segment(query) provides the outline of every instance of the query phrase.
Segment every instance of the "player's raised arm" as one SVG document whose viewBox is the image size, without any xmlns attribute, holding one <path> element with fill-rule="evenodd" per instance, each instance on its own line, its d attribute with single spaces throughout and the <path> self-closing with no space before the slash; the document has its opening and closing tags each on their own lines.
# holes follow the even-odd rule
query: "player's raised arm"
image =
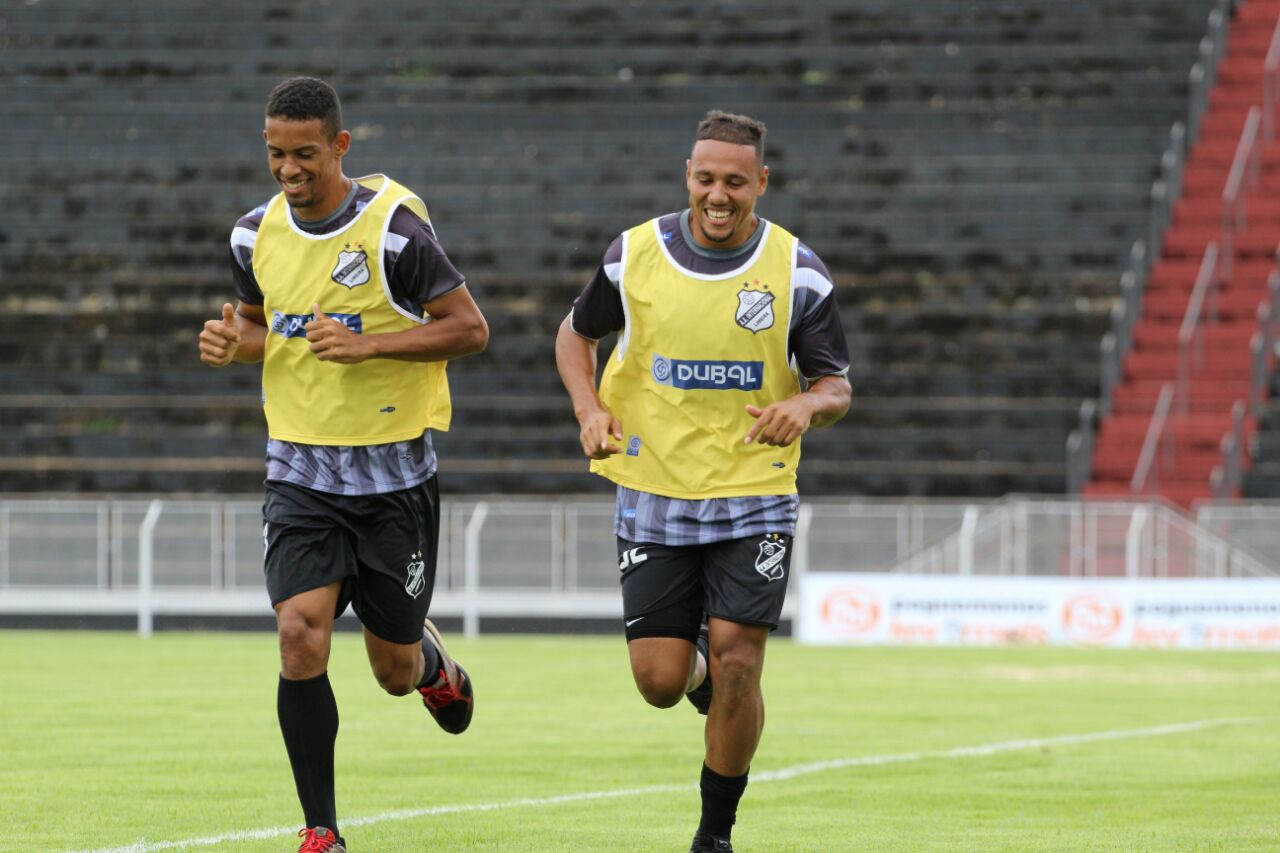
<svg viewBox="0 0 1280 853">
<path fill-rule="evenodd" d="M 213 367 L 222 367 L 232 362 L 252 363 L 261 361 L 267 330 L 261 306 L 241 304 L 234 310 L 230 303 L 224 303 L 220 319 L 206 321 L 200 334 L 198 342 L 201 361 Z"/>
</svg>

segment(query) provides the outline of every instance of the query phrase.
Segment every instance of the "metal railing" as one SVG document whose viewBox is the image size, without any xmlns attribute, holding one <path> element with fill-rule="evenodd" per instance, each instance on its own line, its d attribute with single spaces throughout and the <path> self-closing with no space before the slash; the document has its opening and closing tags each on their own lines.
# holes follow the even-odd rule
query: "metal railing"
<svg viewBox="0 0 1280 853">
<path fill-rule="evenodd" d="M 1202 525 L 1162 501 L 1012 498 L 985 504 L 944 501 L 805 501 L 795 535 L 791 584 L 811 572 L 963 572 L 975 575 L 1185 577 L 1280 576 L 1280 503 L 1266 522 L 1234 536 L 1229 521 L 1243 507 L 1236 502 Z M 0 614 L 109 614 L 136 618 L 140 631 L 151 631 L 153 617 L 270 615 L 263 585 L 259 502 L 165 498 L 161 501 L 0 500 L 0 549 L 6 572 L 0 587 Z M 618 617 L 621 611 L 610 500 L 530 501 L 459 499 L 446 502 L 432 613 L 461 619 L 467 633 L 481 631 L 484 618 L 533 616 L 556 619 Z M 783 613 L 792 618 L 798 605 L 792 595 Z"/>
<path fill-rule="evenodd" d="M 1168 382 L 1163 385 L 1149 424 L 1130 485 L 1133 493 L 1138 495 L 1154 493 L 1158 488 L 1160 470 L 1163 462 L 1166 466 L 1172 462 L 1174 451 L 1174 444 L 1170 427 L 1170 413 L 1175 395 L 1174 383 Z"/>
<path fill-rule="evenodd" d="M 188 591 L 206 597 L 215 592 L 248 592 L 260 609 L 263 590 L 260 501 L 196 499 L 166 496 L 160 500 L 0 499 L 0 609 L 14 592 L 40 589 L 64 594 L 73 605 L 91 591 L 134 593 L 148 561 L 156 590 Z M 457 594 L 472 588 L 482 594 L 617 593 L 616 544 L 612 528 L 612 499 L 528 500 L 456 498 L 443 501 L 436 592 Z M 844 500 L 825 498 L 804 501 L 805 523 L 797 528 L 796 556 L 804 555 L 802 571 L 887 572 L 957 534 L 980 537 L 990 524 L 992 510 L 1005 507 L 1006 535 L 1013 544 L 1035 536 L 1036 517 L 1100 518 L 1120 513 L 1128 524 L 1129 508 L 1145 503 L 1140 500 L 1084 500 L 1009 498 L 993 502 L 946 500 Z M 994 566 L 979 559 L 970 563 L 975 573 L 1059 573 L 1057 562 Z M 1280 543 L 1280 504 L 1274 503 L 1274 524 L 1264 529 Z M 1280 544 L 1264 551 L 1280 569 Z M 1088 541 L 1111 534 L 1087 533 Z"/>
<path fill-rule="evenodd" d="M 968 523 L 945 539 L 899 563 L 893 571 L 914 574 L 962 574 L 967 566 L 973 573 L 1018 576 L 1177 578 L 1277 577 L 1276 567 L 1164 501 L 1067 501 L 1051 499 L 1008 499 L 976 507 Z"/>
<path fill-rule="evenodd" d="M 1089 479 L 1096 432 L 1095 426 L 1097 406 L 1094 400 L 1087 399 L 1081 403 L 1078 415 L 1078 427 L 1070 433 L 1067 442 L 1067 493 L 1073 495 L 1079 494 Z"/>
<path fill-rule="evenodd" d="M 1222 194 L 1222 219 L 1221 234 L 1223 261 L 1223 278 L 1230 281 L 1234 264 L 1234 234 L 1247 229 L 1247 211 L 1246 194 L 1258 186 L 1260 175 L 1260 152 L 1258 142 L 1261 124 L 1261 110 L 1256 105 L 1250 108 L 1245 122 Z"/>
<path fill-rule="evenodd" d="M 1174 205 L 1181 195 L 1183 166 L 1188 152 L 1186 124 L 1178 120 L 1170 127 L 1169 142 L 1160 159 L 1160 176 L 1153 182 L 1150 192 L 1150 206 L 1147 237 L 1145 246 L 1151 258 L 1158 257 L 1162 249 L 1164 234 L 1172 219 Z"/>
<path fill-rule="evenodd" d="M 1264 86 L 1263 117 L 1264 139 L 1269 143 L 1275 139 L 1275 108 L 1280 95 L 1280 21 L 1278 21 L 1265 57 L 1263 82 Z"/>
<path fill-rule="evenodd" d="M 1263 397 L 1275 362 L 1276 324 L 1280 319 L 1280 271 L 1274 271 L 1268 276 L 1266 296 L 1257 309 L 1258 328 L 1250 340 L 1251 370 L 1249 412 L 1255 418 L 1260 418 Z"/>
<path fill-rule="evenodd" d="M 1225 50 L 1226 35 L 1231 14 L 1236 4 L 1233 0 L 1220 0 L 1208 16 L 1205 35 L 1200 41 L 1197 60 L 1188 73 L 1189 91 L 1189 144 L 1193 144 L 1198 137 L 1201 120 L 1207 108 L 1208 96 L 1216 82 L 1217 69 Z"/>
<path fill-rule="evenodd" d="M 1232 499 L 1228 501 L 1207 500 L 1198 502 L 1194 508 L 1194 516 L 1197 523 L 1219 536 L 1232 542 L 1233 546 L 1250 554 L 1257 562 L 1268 562 L 1275 570 L 1280 552 L 1280 500 L 1244 500 Z"/>
<path fill-rule="evenodd" d="M 1210 242 L 1206 248 L 1178 335 L 1177 386 L 1177 408 L 1180 413 L 1187 413 L 1189 406 L 1191 372 L 1203 369 L 1205 356 L 1204 314 L 1208 313 L 1208 320 L 1214 324 L 1218 322 L 1218 293 L 1221 280 L 1219 273 L 1220 252 L 1216 243 Z"/>
<path fill-rule="evenodd" d="M 1147 275 L 1147 244 L 1137 240 L 1130 249 L 1129 268 L 1122 274 L 1120 282 L 1121 294 L 1120 300 L 1113 307 L 1111 317 L 1111 330 L 1103 336 L 1100 346 L 1100 379 L 1099 414 L 1104 417 L 1110 413 L 1112 394 L 1121 381 L 1124 360 L 1132 345 L 1132 332 L 1140 316 Z"/>
<path fill-rule="evenodd" d="M 1219 444 L 1223 460 L 1211 473 L 1210 481 L 1211 493 L 1216 498 L 1222 499 L 1235 496 L 1242 487 L 1245 467 L 1245 428 L 1246 406 L 1244 400 L 1237 400 L 1233 405 L 1231 413 L 1231 427 Z"/>
</svg>

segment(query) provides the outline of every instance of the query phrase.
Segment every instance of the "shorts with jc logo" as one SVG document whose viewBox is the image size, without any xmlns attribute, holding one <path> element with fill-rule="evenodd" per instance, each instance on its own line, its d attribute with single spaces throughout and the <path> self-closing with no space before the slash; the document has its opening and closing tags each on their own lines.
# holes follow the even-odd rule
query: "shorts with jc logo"
<svg viewBox="0 0 1280 853">
<path fill-rule="evenodd" d="M 777 628 L 785 596 L 792 548 L 791 536 L 773 533 L 700 545 L 672 546 L 631 542 L 618 537 L 617 542 L 627 640 L 645 637 L 674 637 L 695 640 L 704 614 L 733 622 Z"/>
<path fill-rule="evenodd" d="M 344 581 L 335 616 L 342 613 L 350 603 L 363 625 L 381 639 L 402 644 L 420 642 L 433 591 L 439 528 L 439 502 L 435 477 L 415 487 L 382 494 L 358 496 L 335 495 L 276 481 L 267 481 L 264 508 L 265 569 L 267 587 L 273 606 L 295 595 L 339 581 Z"/>
</svg>

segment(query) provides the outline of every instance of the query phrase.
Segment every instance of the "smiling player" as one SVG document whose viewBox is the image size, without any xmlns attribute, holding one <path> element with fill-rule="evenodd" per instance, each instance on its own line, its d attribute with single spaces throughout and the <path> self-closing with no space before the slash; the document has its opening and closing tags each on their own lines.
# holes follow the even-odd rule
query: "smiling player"
<svg viewBox="0 0 1280 853">
<path fill-rule="evenodd" d="M 685 174 L 690 207 L 631 228 L 614 241 L 556 336 L 557 363 L 581 427 L 580 441 L 594 471 L 618 484 L 615 521 L 626 634 L 633 677 L 647 703 L 670 708 L 685 695 L 707 719 L 701 784 L 702 816 L 690 853 L 731 851 L 730 834 L 765 719 L 760 682 L 767 636 L 777 627 L 784 599 L 797 511 L 796 474 L 802 433 L 837 421 L 849 409 L 848 354 L 829 275 L 821 261 L 792 235 L 755 214 L 756 201 L 768 188 L 762 122 L 714 110 L 699 124 Z M 597 342 L 616 330 L 620 336 L 596 391 Z"/>
<path fill-rule="evenodd" d="M 339 836 L 334 791 L 334 752 L 339 716 L 327 671 L 334 620 L 350 603 L 361 621 L 371 669 L 382 688 L 395 696 L 417 692 L 441 728 L 457 735 L 472 721 L 473 691 L 470 675 L 447 654 L 436 627 L 427 619 L 436 568 L 439 507 L 431 429 L 448 429 L 451 411 L 445 361 L 484 349 L 489 335 L 485 320 L 438 242 L 421 199 L 382 174 L 350 180 L 341 168 L 351 143 L 334 89 L 314 78 L 292 78 L 275 87 L 267 101 L 264 137 L 269 168 L 282 191 L 238 221 L 231 236 L 231 265 L 239 306 L 224 305 L 221 319 L 207 321 L 198 339 L 201 359 L 214 368 L 233 362 L 263 362 L 263 403 L 269 431 L 264 524 L 266 584 L 277 618 L 281 664 L 277 713 L 306 823 L 299 853 L 346 853 L 345 841 Z"/>
</svg>

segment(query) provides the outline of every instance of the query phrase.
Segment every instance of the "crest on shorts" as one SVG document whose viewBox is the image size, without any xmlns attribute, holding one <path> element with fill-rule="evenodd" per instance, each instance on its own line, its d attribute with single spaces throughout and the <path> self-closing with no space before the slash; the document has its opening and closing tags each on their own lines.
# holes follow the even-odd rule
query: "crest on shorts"
<svg viewBox="0 0 1280 853">
<path fill-rule="evenodd" d="M 417 599 L 426 589 L 425 570 L 425 563 L 423 559 L 421 549 L 411 556 L 406 568 L 406 575 L 405 592 L 412 598 Z"/>
<path fill-rule="evenodd" d="M 755 333 L 768 329 L 774 325 L 775 317 L 773 310 L 775 296 L 767 290 L 750 290 L 750 285 L 760 283 L 760 282 L 744 283 L 744 289 L 738 292 L 738 305 L 735 316 L 736 323 L 743 328 Z"/>
<path fill-rule="evenodd" d="M 786 554 L 787 548 L 779 534 L 771 534 L 759 543 L 759 553 L 755 565 L 756 571 L 770 582 L 783 579 L 786 573 L 782 564 Z"/>
<path fill-rule="evenodd" d="M 361 244 L 357 243 L 353 251 L 350 243 L 344 249 L 339 251 L 338 259 L 330 277 L 337 283 L 348 288 L 353 288 L 368 282 L 370 278 L 370 272 L 368 264 L 368 257 Z"/>
</svg>

